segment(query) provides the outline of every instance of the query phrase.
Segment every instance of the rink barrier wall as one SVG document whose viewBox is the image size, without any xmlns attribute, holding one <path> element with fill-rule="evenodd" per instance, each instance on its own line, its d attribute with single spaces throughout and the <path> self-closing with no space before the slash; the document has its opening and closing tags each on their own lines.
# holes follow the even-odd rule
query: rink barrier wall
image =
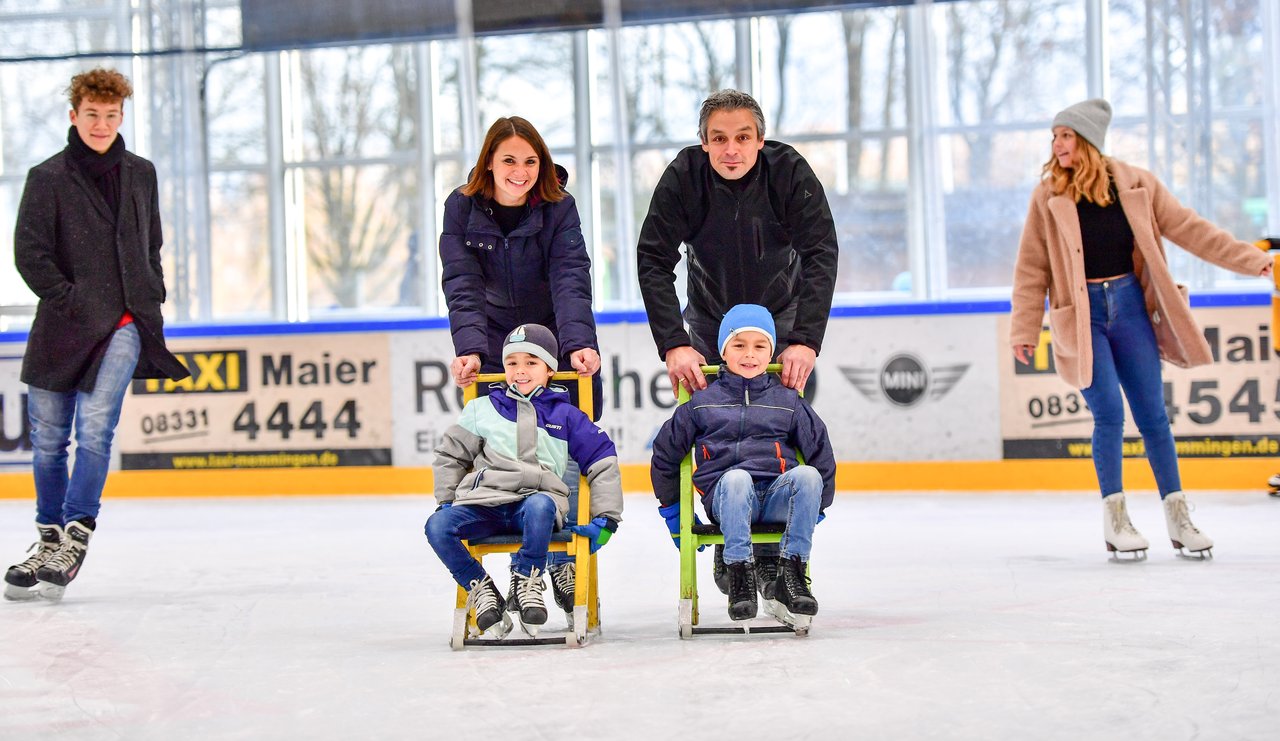
<svg viewBox="0 0 1280 741">
<path fill-rule="evenodd" d="M 137 381 L 121 419 L 107 497 L 319 495 L 430 495 L 433 440 L 456 418 L 460 403 L 446 377 L 452 350 L 445 318 L 395 320 L 178 326 L 169 329 L 170 345 L 196 373 L 184 389 Z M 996 491 L 1092 490 L 1096 484 L 1086 451 L 1091 419 L 1052 371 L 1052 356 L 1045 331 L 1037 368 L 1016 367 L 1007 348 L 1008 301 L 965 301 L 833 308 L 823 355 L 819 356 L 813 404 L 829 425 L 838 459 L 837 486 L 841 491 L 991 490 Z M 1174 435 L 1201 451 L 1182 458 L 1181 471 L 1186 489 L 1259 489 L 1280 466 L 1280 386 L 1270 334 L 1270 294 L 1194 295 L 1191 304 L 1221 362 L 1192 371 L 1166 367 L 1167 392 L 1177 405 Z M 648 441 L 670 412 L 665 376 L 642 311 L 598 314 L 607 404 L 602 423 L 618 445 L 624 488 L 631 493 L 649 491 Z M 25 388 L 16 380 L 26 333 L 0 332 L 0 498 L 31 498 L 30 455 L 18 403 Z M 1155 489 L 1144 458 L 1130 457 L 1124 464 L 1127 489 Z M 175 470 L 179 461 L 198 464 L 205 470 Z"/>
</svg>

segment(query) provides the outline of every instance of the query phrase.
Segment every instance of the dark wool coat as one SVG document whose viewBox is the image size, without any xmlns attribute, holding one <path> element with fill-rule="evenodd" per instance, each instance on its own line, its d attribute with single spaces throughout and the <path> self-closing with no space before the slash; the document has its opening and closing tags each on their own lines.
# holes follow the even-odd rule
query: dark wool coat
<svg viewBox="0 0 1280 741">
<path fill-rule="evenodd" d="M 656 186 L 637 245 L 638 277 L 650 327 L 661 359 L 673 347 L 690 345 L 709 358 L 720 354 L 714 344 L 723 314 L 739 303 L 763 304 L 774 317 L 779 349 L 799 343 L 820 352 L 832 301 L 839 257 L 835 225 L 823 188 L 806 160 L 791 146 L 766 139 L 747 181 L 738 193 L 714 174 L 708 155 L 698 144 L 686 148 L 671 162 Z M 693 331 L 693 338 L 684 328 L 674 280 L 682 243 L 688 245 L 688 307 L 684 316 Z"/>
<path fill-rule="evenodd" d="M 100 191 L 72 162 L 66 149 L 30 170 L 22 197 L 15 232 L 15 260 L 21 276 L 40 300 L 28 340 L 20 378 L 24 383 L 51 391 L 92 391 L 109 339 L 126 309 L 133 315 L 143 345 L 134 378 L 184 378 L 190 373 L 165 347 L 161 307 L 166 295 L 160 257 L 162 241 L 157 181 L 153 164 L 127 151 L 120 166 L 120 201 L 118 215 L 113 215 Z"/>
</svg>

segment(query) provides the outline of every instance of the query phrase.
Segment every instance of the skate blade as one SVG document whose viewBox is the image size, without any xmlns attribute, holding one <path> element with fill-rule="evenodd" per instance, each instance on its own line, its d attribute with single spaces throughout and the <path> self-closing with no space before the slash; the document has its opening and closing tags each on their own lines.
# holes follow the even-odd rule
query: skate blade
<svg viewBox="0 0 1280 741">
<path fill-rule="evenodd" d="M 519 612 L 512 612 L 511 615 L 514 616 L 514 623 L 530 638 L 537 638 L 541 624 L 536 625 L 526 623 Z"/>
<path fill-rule="evenodd" d="M 1212 547 L 1207 548 L 1199 551 L 1185 551 L 1181 546 L 1176 549 L 1176 555 L 1179 559 L 1191 561 L 1209 561 L 1213 559 L 1212 551 Z"/>
<path fill-rule="evenodd" d="M 807 635 L 812 621 L 812 616 L 806 615 L 797 615 L 792 613 L 780 602 L 776 600 L 764 600 L 764 611 L 770 616 L 802 635 Z"/>
<path fill-rule="evenodd" d="M 60 602 L 64 595 L 66 589 L 65 585 L 57 585 L 47 582 L 39 582 L 36 588 L 39 598 L 52 602 Z"/>
<path fill-rule="evenodd" d="M 1147 547 L 1124 551 L 1117 549 L 1111 542 L 1106 542 L 1106 547 L 1110 555 L 1109 562 L 1116 563 L 1132 563 L 1145 561 L 1147 558 Z"/>
<path fill-rule="evenodd" d="M 504 612 L 500 621 L 491 626 L 482 633 L 473 625 L 469 625 L 468 630 L 467 639 L 503 640 L 513 629 L 513 624 L 508 614 Z"/>
<path fill-rule="evenodd" d="M 4 599 L 11 601 L 24 602 L 38 599 L 40 595 L 34 587 L 23 587 L 10 584 L 6 584 L 4 592 Z"/>
</svg>

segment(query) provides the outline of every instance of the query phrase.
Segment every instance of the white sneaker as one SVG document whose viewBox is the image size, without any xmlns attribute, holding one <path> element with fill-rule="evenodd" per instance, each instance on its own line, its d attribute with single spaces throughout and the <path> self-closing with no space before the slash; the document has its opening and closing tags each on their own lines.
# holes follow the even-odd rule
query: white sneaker
<svg viewBox="0 0 1280 741">
<path fill-rule="evenodd" d="M 1213 540 L 1203 533 L 1191 522 L 1187 500 L 1182 492 L 1172 492 L 1164 498 L 1163 503 L 1168 531 L 1173 547 L 1181 553 L 1184 548 L 1200 559 L 1212 558 Z"/>
<path fill-rule="evenodd" d="M 1129 518 L 1123 492 L 1118 492 L 1103 497 L 1104 511 L 1104 539 L 1108 551 L 1115 553 L 1133 554 L 1134 560 L 1145 560 L 1149 542 L 1135 528 Z"/>
</svg>

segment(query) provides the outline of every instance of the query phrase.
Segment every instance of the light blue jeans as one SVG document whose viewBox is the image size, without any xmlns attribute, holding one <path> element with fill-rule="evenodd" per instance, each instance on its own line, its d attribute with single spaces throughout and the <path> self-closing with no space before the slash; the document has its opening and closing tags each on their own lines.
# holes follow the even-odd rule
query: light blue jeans
<svg viewBox="0 0 1280 741">
<path fill-rule="evenodd" d="M 1159 352 L 1140 282 L 1132 273 L 1115 280 L 1089 284 L 1093 370 L 1092 384 L 1081 391 L 1093 415 L 1092 454 L 1102 496 L 1122 491 L 1123 426 L 1125 421 L 1124 400 L 1127 399 L 1143 441 L 1161 498 L 1181 488 L 1175 444 L 1165 405 Z"/>
<path fill-rule="evenodd" d="M 812 547 L 812 538 L 819 514 L 823 485 L 821 474 L 813 466 L 801 465 L 768 482 L 755 482 L 749 474 L 739 469 L 730 470 L 719 479 L 712 491 L 713 514 L 724 536 L 724 560 L 726 564 L 752 561 L 751 525 L 758 522 L 781 523 L 786 525 L 781 544 L 781 555 L 785 558 L 798 557 L 807 563 Z"/>
<path fill-rule="evenodd" d="M 119 419 L 123 401 L 139 358 L 141 343 L 136 326 L 132 323 L 114 331 L 99 368 L 93 391 L 89 393 L 76 391 L 58 392 L 28 386 L 28 405 L 33 453 L 33 469 L 37 498 L 37 523 L 62 525 L 86 517 L 96 518 L 99 512 L 101 496 L 109 468 L 114 431 Z M 74 423 L 76 446 L 74 467 L 68 477 L 68 449 Z"/>
<path fill-rule="evenodd" d="M 514 570 L 527 577 L 535 567 L 541 572 L 547 563 L 547 549 L 556 518 L 556 505 L 550 495 L 538 491 L 519 501 L 495 506 L 486 506 L 458 504 L 438 510 L 431 515 L 425 525 L 425 532 L 431 546 L 459 585 L 467 589 L 471 581 L 482 578 L 485 574 L 483 567 L 460 541 L 500 534 L 522 534 L 521 548 L 511 556 L 511 565 Z"/>
</svg>

